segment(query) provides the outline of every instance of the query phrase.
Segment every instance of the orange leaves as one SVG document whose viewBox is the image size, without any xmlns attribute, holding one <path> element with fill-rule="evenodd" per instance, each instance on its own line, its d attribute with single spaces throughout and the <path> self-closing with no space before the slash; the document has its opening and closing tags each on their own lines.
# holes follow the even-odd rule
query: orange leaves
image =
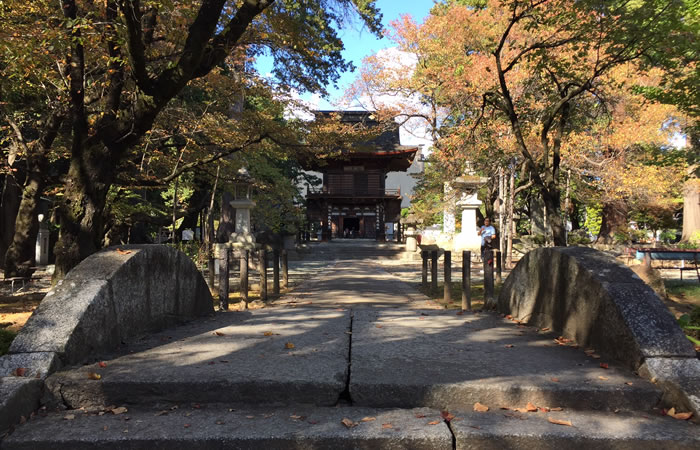
<svg viewBox="0 0 700 450">
<path fill-rule="evenodd" d="M 346 417 L 341 420 L 341 423 L 347 428 L 352 428 L 357 426 L 359 424 Z"/>
<path fill-rule="evenodd" d="M 222 337 L 220 336 L 226 336 L 226 334 L 220 331 L 214 331 L 212 334 L 216 336 Z"/>
<path fill-rule="evenodd" d="M 600 367 L 604 369 L 608 369 L 609 368 L 608 363 L 605 363 L 601 362 L 600 365 Z"/>
<path fill-rule="evenodd" d="M 122 255 L 126 255 L 131 253 L 131 251 L 129 250 L 124 250 L 120 248 L 118 248 L 117 247 L 116 252 Z"/>
<path fill-rule="evenodd" d="M 678 420 L 686 420 L 690 419 L 693 415 L 693 412 L 677 413 L 675 409 L 673 407 L 666 411 L 666 415 Z"/>
<path fill-rule="evenodd" d="M 108 365 L 104 362 L 99 362 L 98 365 L 100 368 L 106 368 L 107 366 Z"/>
<path fill-rule="evenodd" d="M 87 374 L 87 378 L 91 380 L 99 380 L 103 377 L 101 375 L 95 372 L 88 372 Z"/>
<path fill-rule="evenodd" d="M 476 402 L 473 407 L 473 410 L 479 412 L 485 412 L 489 411 L 489 407 L 478 402 Z"/>
<path fill-rule="evenodd" d="M 24 377 L 26 373 L 27 369 L 25 368 L 20 368 L 22 367 L 14 369 L 11 373 L 11 375 L 17 377 Z"/>
<path fill-rule="evenodd" d="M 360 422 L 368 422 L 375 421 L 376 419 L 376 417 L 368 416 L 361 419 Z"/>
<path fill-rule="evenodd" d="M 449 422 L 450 421 L 456 417 L 451 413 L 448 411 L 446 410 L 441 412 L 441 415 L 443 419 Z"/>
<path fill-rule="evenodd" d="M 285 349 L 294 349 L 295 347 L 295 345 L 291 342 L 286 342 L 285 345 Z"/>
<path fill-rule="evenodd" d="M 564 420 L 552 418 L 553 417 L 548 417 L 547 419 L 550 423 L 559 425 L 568 426 L 573 426 L 572 422 L 568 420 Z"/>
</svg>

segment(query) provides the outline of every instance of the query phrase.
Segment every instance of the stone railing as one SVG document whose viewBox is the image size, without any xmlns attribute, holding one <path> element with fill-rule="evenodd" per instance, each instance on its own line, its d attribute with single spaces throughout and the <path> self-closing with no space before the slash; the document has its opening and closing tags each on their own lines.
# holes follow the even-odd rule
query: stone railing
<svg viewBox="0 0 700 450">
<path fill-rule="evenodd" d="M 499 310 L 531 325 L 543 328 L 547 327 L 582 346 L 595 349 L 597 353 L 622 361 L 629 367 L 665 388 L 667 401 L 682 404 L 694 410 L 697 418 L 700 406 L 700 364 L 693 346 L 686 338 L 672 315 L 654 291 L 629 269 L 604 253 L 589 248 L 577 247 L 561 247 L 535 249 L 521 259 L 502 287 L 498 301 Z"/>
<path fill-rule="evenodd" d="M 213 313 L 213 299 L 201 274 L 187 256 L 171 247 L 160 245 L 132 245 L 105 249 L 85 259 L 49 292 L 12 343 L 8 354 L 0 358 L 0 427 L 0 431 L 37 406 L 43 380 L 49 374 L 62 366 L 75 364 L 97 358 L 102 354 L 114 350 L 133 337 L 170 326 L 195 317 Z"/>
</svg>

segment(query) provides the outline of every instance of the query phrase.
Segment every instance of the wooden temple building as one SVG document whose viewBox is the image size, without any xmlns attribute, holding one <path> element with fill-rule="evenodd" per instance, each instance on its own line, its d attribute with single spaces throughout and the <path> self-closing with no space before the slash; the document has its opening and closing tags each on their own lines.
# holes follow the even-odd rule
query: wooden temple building
<svg viewBox="0 0 700 450">
<path fill-rule="evenodd" d="M 399 224 L 400 218 L 402 195 L 399 189 L 386 189 L 386 180 L 388 172 L 405 172 L 411 165 L 418 150 L 417 146 L 401 146 L 399 136 L 399 125 L 385 131 L 370 141 L 356 144 L 339 156 L 323 163 L 310 161 L 305 164 L 305 169 L 321 172 L 323 181 L 322 186 L 318 188 L 308 188 L 306 202 L 308 222 L 321 229 L 321 240 L 327 240 L 338 238 L 357 238 L 385 240 L 385 224 L 390 223 Z M 362 111 L 342 111 L 341 122 L 352 124 L 362 123 L 369 127 L 379 125 L 370 113 Z M 332 114 L 338 111 L 320 111 L 319 114 Z M 396 240 L 400 239 L 399 233 L 395 233 Z"/>
</svg>

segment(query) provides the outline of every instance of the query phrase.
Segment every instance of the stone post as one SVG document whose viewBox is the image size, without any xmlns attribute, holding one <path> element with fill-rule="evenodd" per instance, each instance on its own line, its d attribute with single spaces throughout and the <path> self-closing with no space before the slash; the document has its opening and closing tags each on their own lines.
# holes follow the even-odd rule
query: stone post
<svg viewBox="0 0 700 450">
<path fill-rule="evenodd" d="M 266 251 L 262 247 L 259 251 L 259 262 L 260 284 L 260 297 L 263 302 L 266 302 L 268 298 L 267 291 L 267 270 Z"/>
<path fill-rule="evenodd" d="M 282 285 L 285 289 L 289 287 L 288 268 L 288 253 L 286 249 L 283 249 L 281 253 L 281 258 L 282 280 Z"/>
<path fill-rule="evenodd" d="M 241 251 L 240 264 L 240 293 L 242 301 L 247 305 L 248 301 L 248 287 L 249 289 L 248 280 L 249 251 L 245 249 Z"/>
<path fill-rule="evenodd" d="M 502 282 L 502 255 L 503 255 L 499 248 L 494 250 L 495 256 L 494 254 L 496 265 L 496 273 L 495 280 L 498 284 Z"/>
<path fill-rule="evenodd" d="M 483 262 L 484 272 L 484 309 L 492 309 L 494 306 L 494 282 L 493 259 L 493 250 L 487 248 L 484 252 Z"/>
<path fill-rule="evenodd" d="M 423 250 L 421 253 L 422 259 L 422 280 L 421 284 L 425 289 L 428 285 L 428 251 Z"/>
<path fill-rule="evenodd" d="M 462 300 L 461 307 L 462 311 L 471 310 L 471 281 L 470 277 L 471 267 L 471 251 L 463 251 L 462 254 L 463 263 L 462 268 Z"/>
<path fill-rule="evenodd" d="M 438 286 L 438 251 L 434 249 L 431 253 L 431 292 L 437 292 Z"/>
<path fill-rule="evenodd" d="M 444 272 L 444 300 L 445 304 L 451 303 L 451 251 L 444 251 L 444 260 L 443 264 Z"/>
<path fill-rule="evenodd" d="M 228 296 L 229 298 L 229 267 L 228 260 L 229 262 L 230 249 L 224 244 L 217 244 L 219 263 L 219 285 L 218 289 L 219 301 L 219 311 L 227 311 L 229 307 Z"/>
<path fill-rule="evenodd" d="M 280 251 L 276 247 L 273 251 L 273 295 L 280 295 Z"/>
</svg>

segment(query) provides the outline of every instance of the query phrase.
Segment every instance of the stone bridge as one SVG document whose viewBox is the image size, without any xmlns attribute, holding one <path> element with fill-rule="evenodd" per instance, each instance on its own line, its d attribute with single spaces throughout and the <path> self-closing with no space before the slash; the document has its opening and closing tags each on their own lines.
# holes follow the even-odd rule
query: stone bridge
<svg viewBox="0 0 700 450">
<path fill-rule="evenodd" d="M 699 367 L 694 350 L 659 299 L 632 272 L 601 253 L 581 248 L 548 248 L 529 253 L 504 282 L 496 312 L 465 312 L 442 309 L 397 276 L 400 270 L 421 270 L 409 263 L 383 266 L 378 260 L 392 256 L 392 249 L 360 250 L 340 243 L 325 245 L 291 270 L 306 270 L 314 275 L 293 291 L 262 310 L 213 313 L 211 296 L 196 268 L 180 253 L 157 245 L 107 249 L 85 260 L 44 300 L 3 360 L 1 421 L 4 427 L 26 419 L 0 443 L 0 449 L 72 448 L 369 448 L 592 448 L 699 448 L 700 436 L 694 423 L 661 415 L 663 407 L 698 415 Z M 7 376 L 18 367 L 26 369 L 23 377 Z M 25 421 L 41 403 L 47 408 Z"/>
</svg>

